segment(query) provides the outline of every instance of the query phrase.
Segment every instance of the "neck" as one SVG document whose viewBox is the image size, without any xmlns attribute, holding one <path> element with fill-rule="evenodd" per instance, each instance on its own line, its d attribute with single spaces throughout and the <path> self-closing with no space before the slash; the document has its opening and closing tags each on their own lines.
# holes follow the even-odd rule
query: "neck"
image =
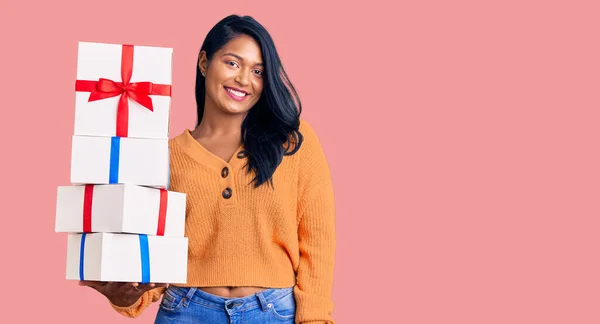
<svg viewBox="0 0 600 324">
<path fill-rule="evenodd" d="M 202 138 L 225 137 L 232 137 L 241 138 L 241 126 L 246 114 L 227 114 L 216 108 L 212 107 L 208 103 L 205 107 L 201 122 L 192 133 L 192 136 L 198 139 Z"/>
</svg>

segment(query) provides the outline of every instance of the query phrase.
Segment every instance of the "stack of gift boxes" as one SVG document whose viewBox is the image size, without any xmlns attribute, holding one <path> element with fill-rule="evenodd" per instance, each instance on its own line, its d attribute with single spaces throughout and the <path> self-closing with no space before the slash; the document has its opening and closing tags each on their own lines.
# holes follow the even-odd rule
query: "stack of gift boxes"
<svg viewBox="0 0 600 324">
<path fill-rule="evenodd" d="M 81 42 L 78 46 L 77 75 L 75 85 L 75 121 L 71 157 L 70 186 L 58 186 L 57 195 L 55 232 L 67 233 L 66 279 L 114 282 L 163 283 L 186 283 L 188 240 L 184 235 L 186 202 L 185 194 L 169 190 L 170 174 L 168 141 L 171 99 L 172 48 Z"/>
</svg>

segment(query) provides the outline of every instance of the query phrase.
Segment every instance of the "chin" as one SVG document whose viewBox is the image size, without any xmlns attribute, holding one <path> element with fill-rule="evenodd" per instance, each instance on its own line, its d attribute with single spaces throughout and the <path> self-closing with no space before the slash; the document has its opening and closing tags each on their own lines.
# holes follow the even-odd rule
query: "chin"
<svg viewBox="0 0 600 324">
<path fill-rule="evenodd" d="M 235 103 L 227 102 L 227 103 L 221 106 L 223 111 L 232 114 L 237 114 L 246 113 L 252 108 L 255 103 L 251 103 L 250 106 L 248 102 L 240 103 Z"/>
<path fill-rule="evenodd" d="M 249 109 L 242 108 L 236 107 L 225 107 L 222 109 L 225 113 L 232 114 L 241 114 L 246 113 Z"/>
</svg>

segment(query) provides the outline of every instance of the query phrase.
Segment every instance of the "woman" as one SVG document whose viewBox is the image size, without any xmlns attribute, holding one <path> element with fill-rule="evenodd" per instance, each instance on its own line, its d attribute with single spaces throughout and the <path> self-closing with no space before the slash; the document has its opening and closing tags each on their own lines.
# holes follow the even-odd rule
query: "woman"
<svg viewBox="0 0 600 324">
<path fill-rule="evenodd" d="M 189 240 L 187 285 L 81 282 L 106 296 L 116 311 L 126 316 L 136 317 L 148 306 L 162 297 L 155 323 L 330 323 L 334 323 L 332 316 L 333 304 L 331 297 L 335 251 L 334 198 L 328 165 L 317 136 L 309 124 L 300 118 L 301 107 L 295 91 L 283 69 L 273 42 L 268 32 L 252 18 L 232 15 L 219 22 L 208 34 L 202 46 L 197 64 L 196 93 L 198 120 L 197 127 L 170 140 L 171 156 L 171 190 L 187 193 L 186 235 Z"/>
</svg>

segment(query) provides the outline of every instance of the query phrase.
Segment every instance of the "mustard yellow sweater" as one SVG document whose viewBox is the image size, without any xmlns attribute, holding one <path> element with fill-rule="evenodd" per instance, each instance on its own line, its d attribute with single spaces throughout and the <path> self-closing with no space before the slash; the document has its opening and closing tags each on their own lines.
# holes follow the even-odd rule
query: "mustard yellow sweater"
<svg viewBox="0 0 600 324">
<path fill-rule="evenodd" d="M 293 155 L 284 157 L 273 177 L 274 190 L 268 182 L 257 189 L 249 184 L 254 174 L 248 174 L 243 166 L 247 162 L 241 146 L 230 161 L 225 161 L 208 151 L 193 138 L 188 130 L 170 140 L 171 154 L 171 190 L 187 193 L 187 213 L 185 234 L 189 239 L 187 284 L 179 286 L 205 287 L 210 286 L 258 286 L 274 288 L 294 287 L 297 308 L 296 323 L 335 324 L 332 317 L 333 303 L 331 298 L 333 279 L 335 244 L 335 217 L 334 194 L 327 160 L 315 131 L 305 120 L 301 120 L 300 131 L 305 139 L 299 151 Z M 159 300 L 165 288 L 157 288 L 147 292 L 134 304 L 129 307 L 118 307 L 111 304 L 114 309 L 125 316 L 136 317 L 150 304 Z"/>
</svg>

